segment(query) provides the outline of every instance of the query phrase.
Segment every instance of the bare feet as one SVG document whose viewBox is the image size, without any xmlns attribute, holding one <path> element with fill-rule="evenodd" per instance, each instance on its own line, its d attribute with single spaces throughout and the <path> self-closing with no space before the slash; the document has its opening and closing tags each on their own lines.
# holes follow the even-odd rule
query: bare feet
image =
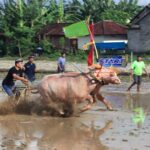
<svg viewBox="0 0 150 150">
<path fill-rule="evenodd" d="M 130 89 L 129 88 L 125 91 L 130 92 Z"/>
<path fill-rule="evenodd" d="M 83 112 L 90 109 L 92 106 L 93 105 L 89 104 L 85 106 L 79 111 L 82 112 Z"/>
<path fill-rule="evenodd" d="M 113 109 L 110 103 L 108 101 L 107 104 L 107 108 L 109 111 L 113 111 Z"/>
<path fill-rule="evenodd" d="M 107 107 L 107 109 L 110 111 L 112 111 L 115 110 L 111 107 Z"/>
</svg>

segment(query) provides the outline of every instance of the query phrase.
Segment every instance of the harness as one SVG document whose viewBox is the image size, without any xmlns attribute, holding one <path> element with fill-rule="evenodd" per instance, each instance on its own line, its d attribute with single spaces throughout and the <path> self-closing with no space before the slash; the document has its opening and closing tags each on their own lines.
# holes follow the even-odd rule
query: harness
<svg viewBox="0 0 150 150">
<path fill-rule="evenodd" d="M 91 71 L 89 74 L 93 79 L 94 81 L 102 85 L 106 85 L 107 84 L 104 80 L 103 78 L 98 79 L 97 77 L 99 77 L 100 71 L 99 71 L 97 75 L 96 74 L 96 78 Z"/>
<path fill-rule="evenodd" d="M 95 83 L 98 83 L 102 85 L 106 85 L 107 83 L 103 80 L 103 78 L 100 79 L 97 78 L 98 76 L 96 78 L 92 72 L 89 72 L 89 73 L 80 73 L 83 75 L 87 78 L 90 84 L 95 84 Z M 100 74 L 100 71 L 99 71 L 99 74 Z M 89 76 L 91 76 L 89 77 Z M 89 75 L 89 76 L 88 75 Z M 90 78 L 91 77 L 91 78 Z"/>
</svg>

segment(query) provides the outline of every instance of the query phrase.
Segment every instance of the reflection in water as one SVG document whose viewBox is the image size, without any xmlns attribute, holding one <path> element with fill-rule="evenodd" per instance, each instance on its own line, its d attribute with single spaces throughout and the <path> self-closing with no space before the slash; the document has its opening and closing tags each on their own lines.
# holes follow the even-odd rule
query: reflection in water
<svg viewBox="0 0 150 150">
<path fill-rule="evenodd" d="M 137 108 L 139 107 L 143 107 L 142 108 L 146 106 L 143 106 L 141 102 L 142 102 L 143 99 L 140 93 L 139 95 L 138 93 L 133 95 L 130 93 L 128 93 L 126 97 L 125 104 L 124 105 L 126 108 L 127 109 L 132 111 Z"/>
<path fill-rule="evenodd" d="M 134 109 L 133 110 L 134 113 L 132 119 L 134 123 L 138 125 L 142 125 L 144 123 L 145 119 L 145 115 L 144 111 L 142 107 L 137 107 Z"/>
<path fill-rule="evenodd" d="M 140 94 L 136 94 L 132 95 L 133 94 L 129 93 L 126 95 L 125 106 L 125 108 L 132 111 L 134 109 L 137 107 L 140 107 L 141 105 L 141 98 Z"/>
<path fill-rule="evenodd" d="M 122 93 L 108 93 L 104 92 L 105 96 L 112 104 L 114 108 L 120 111 L 126 111 L 131 112 L 133 116 L 132 119 L 137 125 L 138 127 L 142 127 L 143 124 L 145 120 L 146 114 L 149 114 L 150 112 L 150 101 L 149 99 L 150 95 L 149 93 L 145 93 L 147 94 L 141 92 L 141 93 L 130 92 Z M 135 116 L 137 117 L 134 117 Z"/>
<path fill-rule="evenodd" d="M 129 93 L 129 92 L 127 93 L 105 93 L 103 94 L 106 98 L 107 99 L 110 101 L 115 109 L 120 109 L 118 110 L 122 109 L 126 111 L 133 111 L 134 108 L 138 107 L 142 107 L 146 113 L 150 112 L 150 102 L 149 97 L 150 99 L 150 94 L 133 93 Z"/>
<path fill-rule="evenodd" d="M 141 128 L 145 120 L 145 111 L 147 111 L 148 111 L 149 107 L 149 106 L 146 107 L 142 106 L 141 100 L 142 102 L 142 98 L 141 94 L 138 93 L 134 95 L 134 96 L 129 93 L 128 92 L 126 107 L 127 105 L 129 109 L 133 111 L 132 121 L 136 124 L 137 124 L 137 127 Z M 145 107 L 145 110 L 144 109 Z"/>
<path fill-rule="evenodd" d="M 9 121 L 5 120 L 3 120 L 0 124 L 0 137 L 1 141 L 0 145 L 0 149 L 6 149 L 11 150 L 9 149 L 16 150 L 14 149 L 39 150 L 79 150 L 77 149 L 84 150 L 105 150 L 108 148 L 102 144 L 101 143 L 99 139 L 99 135 L 100 136 L 107 130 L 111 127 L 112 122 L 107 122 L 103 128 L 99 129 L 95 129 L 94 124 L 90 127 L 85 125 L 74 119 L 57 119 L 55 118 L 51 119 L 47 118 L 43 119 L 42 118 L 40 119 L 34 119 L 31 121 L 26 122 L 24 121 L 20 121 L 20 122 L 9 119 Z"/>
</svg>

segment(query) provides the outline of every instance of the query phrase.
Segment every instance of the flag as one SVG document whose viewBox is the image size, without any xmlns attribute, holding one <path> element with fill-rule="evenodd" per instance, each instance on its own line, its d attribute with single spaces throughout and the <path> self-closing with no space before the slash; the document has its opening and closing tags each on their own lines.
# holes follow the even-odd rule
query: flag
<svg viewBox="0 0 150 150">
<path fill-rule="evenodd" d="M 91 66 L 93 64 L 94 58 L 94 45 L 93 43 L 90 47 L 90 51 L 87 58 L 87 62 L 88 66 Z M 94 37 L 93 39 L 94 33 L 94 25 L 92 22 L 89 26 L 89 30 L 91 31 L 90 38 L 90 42 L 94 43 Z"/>
<path fill-rule="evenodd" d="M 80 21 L 82 22 L 75 23 L 66 27 L 63 28 L 64 32 L 66 37 L 71 38 L 81 37 L 87 35 L 89 35 L 89 31 L 87 25 L 85 21 Z"/>
<path fill-rule="evenodd" d="M 82 46 L 84 50 L 87 50 L 90 45 L 95 44 L 92 42 L 88 42 L 90 43 L 87 43 Z"/>
</svg>

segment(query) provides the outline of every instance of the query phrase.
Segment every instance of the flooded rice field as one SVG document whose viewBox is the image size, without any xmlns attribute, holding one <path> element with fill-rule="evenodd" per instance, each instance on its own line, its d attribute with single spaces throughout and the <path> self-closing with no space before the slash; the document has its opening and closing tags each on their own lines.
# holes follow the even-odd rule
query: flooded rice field
<svg viewBox="0 0 150 150">
<path fill-rule="evenodd" d="M 131 92 L 125 92 L 130 83 L 129 77 L 122 77 L 122 84 L 117 86 L 113 86 L 111 85 L 103 87 L 101 91 L 106 98 L 110 101 L 114 108 L 114 111 L 109 111 L 105 108 L 101 102 L 97 102 L 92 108 L 92 109 L 81 114 L 73 116 L 69 118 L 54 117 L 48 116 L 39 116 L 34 114 L 30 115 L 18 114 L 13 113 L 8 115 L 0 115 L 0 150 L 150 150 L 150 141 L 149 143 L 150 136 L 150 84 L 146 78 L 143 81 L 142 89 L 141 93 L 136 93 L 135 86 Z M 3 102 L 6 98 L 6 94 L 1 90 L 0 95 L 0 102 Z"/>
</svg>

